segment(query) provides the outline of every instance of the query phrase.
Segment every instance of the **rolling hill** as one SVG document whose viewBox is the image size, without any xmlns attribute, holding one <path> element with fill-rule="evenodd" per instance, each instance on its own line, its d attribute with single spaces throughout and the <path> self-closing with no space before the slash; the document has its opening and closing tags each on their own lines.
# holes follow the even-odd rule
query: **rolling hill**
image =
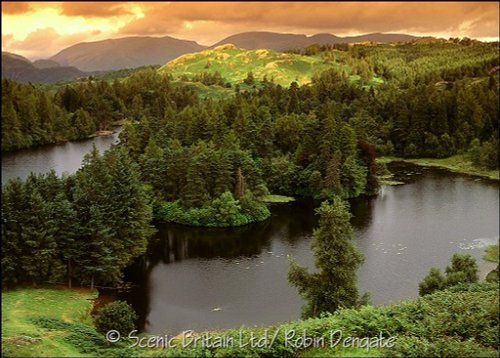
<svg viewBox="0 0 500 358">
<path fill-rule="evenodd" d="M 274 80 L 274 82 L 288 87 L 293 80 L 300 84 L 309 83 L 314 75 L 330 68 L 334 68 L 352 75 L 350 67 L 337 58 L 324 56 L 304 56 L 296 54 L 282 53 L 266 49 L 252 50 L 241 49 L 230 43 L 197 53 L 187 54 L 169 62 L 159 69 L 159 73 L 168 73 L 179 79 L 186 78 L 190 79 L 202 73 L 212 73 L 219 72 L 226 82 L 234 83 L 241 83 L 251 71 L 256 79 L 261 80 L 266 76 L 268 80 Z M 351 75 L 351 79 L 355 81 L 359 76 Z"/>
<path fill-rule="evenodd" d="M 70 80 L 89 75 L 89 74 L 81 71 L 74 67 L 57 66 L 57 64 L 51 64 L 55 67 L 47 67 L 47 62 L 41 62 L 33 63 L 28 59 L 18 55 L 7 52 L 2 52 L 2 78 L 8 78 L 23 83 L 33 82 L 46 83 L 50 83 L 65 80 Z"/>
<path fill-rule="evenodd" d="M 161 65 L 168 61 L 186 53 L 195 52 L 205 49 L 205 46 L 200 45 L 193 41 L 181 40 L 166 36 L 161 38 L 149 37 L 131 37 L 115 39 L 109 39 L 101 41 L 78 43 L 63 50 L 50 58 L 64 66 L 73 66 L 83 71 L 105 71 L 139 67 L 149 65 Z"/>
<path fill-rule="evenodd" d="M 94 71 L 105 72 L 154 65 L 162 65 L 185 54 L 200 52 L 209 48 L 193 41 L 182 40 L 167 36 L 163 37 L 131 37 L 79 43 L 66 48 L 48 59 L 41 59 L 33 62 L 21 56 L 6 53 L 5 63 L 6 69 L 2 68 L 2 77 L 16 79 L 22 82 L 52 82 L 76 78 Z M 419 38 L 409 35 L 376 33 L 357 36 L 341 37 L 331 34 L 325 33 L 308 36 L 301 34 L 292 34 L 268 32 L 246 32 L 230 36 L 209 47 L 211 49 L 218 48 L 223 45 L 232 44 L 241 49 L 252 50 L 265 49 L 279 52 L 294 49 L 300 49 L 313 44 L 326 44 L 372 42 L 383 43 L 412 41 Z M 302 67 L 311 65 L 310 60 L 302 59 Z M 263 72 L 274 72 L 269 67 Z M 275 72 L 275 78 L 279 80 L 279 74 Z"/>
</svg>

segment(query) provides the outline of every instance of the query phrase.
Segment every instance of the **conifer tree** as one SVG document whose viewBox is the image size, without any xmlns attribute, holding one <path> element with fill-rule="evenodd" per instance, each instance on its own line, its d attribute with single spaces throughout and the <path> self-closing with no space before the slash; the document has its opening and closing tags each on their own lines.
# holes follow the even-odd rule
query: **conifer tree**
<svg viewBox="0 0 500 358">
<path fill-rule="evenodd" d="M 23 244 L 24 216 L 27 211 L 29 203 L 23 181 L 18 178 L 8 182 L 6 185 L 2 186 L 2 209 L 1 213 L 2 219 L 2 258 L 1 262 L 2 274 L 2 282 L 5 286 L 23 282 L 26 277 L 22 268 L 20 258 L 23 251 Z"/>
<path fill-rule="evenodd" d="M 310 274 L 305 268 L 299 266 L 292 260 L 288 275 L 289 282 L 298 289 L 300 294 L 308 301 L 303 313 L 304 317 L 315 317 L 324 312 L 333 312 L 342 307 L 352 307 L 358 304 L 358 296 L 356 272 L 363 261 L 363 255 L 352 242 L 352 228 L 350 222 L 350 215 L 347 203 L 336 196 L 331 203 L 323 202 L 316 212 L 320 215 L 319 228 L 314 230 L 312 247 L 315 257 L 315 264 L 318 271 Z"/>
<path fill-rule="evenodd" d="M 240 198 L 244 195 L 246 188 L 246 180 L 242 172 L 241 167 L 238 167 L 237 171 L 236 172 L 236 180 L 234 192 L 235 192 L 235 196 L 236 198 Z"/>
<path fill-rule="evenodd" d="M 340 176 L 341 162 L 341 153 L 338 149 L 333 155 L 328 164 L 324 183 L 324 187 L 328 193 L 332 193 L 338 195 L 340 194 L 341 188 Z"/>
<path fill-rule="evenodd" d="M 81 271 L 84 280 L 93 288 L 96 281 L 106 280 L 111 281 L 118 279 L 120 274 L 116 264 L 116 260 L 111 249 L 113 234 L 107 218 L 111 210 L 110 195 L 111 179 L 108 168 L 94 144 L 92 151 L 84 157 L 83 165 L 76 175 L 76 183 L 74 195 L 74 201 L 80 223 L 78 235 L 81 241 L 79 255 L 75 260 Z"/>
<path fill-rule="evenodd" d="M 151 208 L 148 204 L 148 199 L 143 186 L 139 179 L 139 172 L 137 164 L 132 161 L 123 147 L 115 147 L 105 154 L 105 159 L 109 172 L 110 179 L 108 191 L 109 205 L 110 210 L 107 214 L 107 222 L 112 231 L 112 241 L 110 245 L 115 252 L 114 255 L 117 261 L 116 265 L 120 271 L 131 263 L 132 259 L 146 252 L 147 240 L 153 232 L 151 225 L 152 215 Z"/>
<path fill-rule="evenodd" d="M 183 205 L 187 207 L 199 207 L 203 205 L 208 198 L 208 192 L 205 183 L 202 170 L 201 169 L 204 164 L 199 156 L 195 156 L 192 160 L 187 171 L 186 182 L 185 186 L 182 189 L 181 197 Z"/>
<path fill-rule="evenodd" d="M 223 193 L 232 189 L 234 180 L 233 177 L 233 172 L 234 172 L 231 161 L 229 155 L 225 151 L 219 150 L 216 155 L 214 164 L 215 168 L 214 179 L 214 195 L 217 197 Z"/>
</svg>

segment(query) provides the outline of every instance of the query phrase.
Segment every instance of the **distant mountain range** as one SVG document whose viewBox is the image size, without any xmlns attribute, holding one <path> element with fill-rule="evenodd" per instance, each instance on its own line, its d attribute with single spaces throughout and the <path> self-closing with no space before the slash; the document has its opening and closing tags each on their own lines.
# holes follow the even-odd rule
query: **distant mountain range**
<svg viewBox="0 0 500 358">
<path fill-rule="evenodd" d="M 84 71 L 100 71 L 115 70 L 139 67 L 147 65 L 156 65 L 163 64 L 177 57 L 186 53 L 197 52 L 207 48 L 193 41 L 181 40 L 166 36 L 161 38 L 147 37 L 131 37 L 116 39 L 109 39 L 101 41 L 79 43 L 69 47 L 61 51 L 49 59 L 57 62 L 62 65 L 73 66 Z"/>
<path fill-rule="evenodd" d="M 400 42 L 408 42 L 418 39 L 415 36 L 403 34 L 393 34 L 375 33 L 357 36 L 341 37 L 334 35 L 325 33 L 308 36 L 300 34 L 285 34 L 269 32 L 246 32 L 230 36 L 212 46 L 213 48 L 225 44 L 233 44 L 238 47 L 250 50 L 259 49 L 270 49 L 276 51 L 282 51 L 303 48 L 313 44 L 319 44 L 321 45 L 330 44 L 368 42 L 389 43 Z"/>
<path fill-rule="evenodd" d="M 52 64 L 46 60 L 41 60 L 33 62 L 21 56 L 7 52 L 2 52 L 2 64 L 1 68 L 2 78 L 7 78 L 15 80 L 22 83 L 34 82 L 41 83 L 49 83 L 64 80 L 69 80 L 88 75 L 85 73 L 74 67 L 65 67 L 55 63 Z"/>
<path fill-rule="evenodd" d="M 6 77 L 23 82 L 54 82 L 62 80 L 69 80 L 83 76 L 88 76 L 90 71 L 110 71 L 152 65 L 162 65 L 182 55 L 189 53 L 196 53 L 208 48 L 193 41 L 176 39 L 168 36 L 163 37 L 131 37 L 79 43 L 64 49 L 48 59 L 39 60 L 32 62 L 25 58 L 11 53 L 2 52 L 2 78 Z M 375 33 L 357 36 L 341 37 L 330 34 L 318 34 L 311 36 L 300 34 L 287 34 L 268 32 L 246 32 L 230 36 L 209 47 L 213 48 L 226 44 L 232 44 L 240 48 L 249 50 L 264 49 L 279 51 L 298 49 L 314 44 L 328 44 L 374 42 L 380 43 L 409 42 L 419 38 L 404 34 L 395 34 Z"/>
</svg>

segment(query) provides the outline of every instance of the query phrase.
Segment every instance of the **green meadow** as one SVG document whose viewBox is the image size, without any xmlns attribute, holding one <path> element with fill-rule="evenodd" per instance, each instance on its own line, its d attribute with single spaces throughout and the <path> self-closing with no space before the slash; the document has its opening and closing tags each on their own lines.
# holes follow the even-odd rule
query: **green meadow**
<svg viewBox="0 0 500 358">
<path fill-rule="evenodd" d="M 265 77 L 270 81 L 287 87 L 294 81 L 301 85 L 309 83 L 314 76 L 326 70 L 334 68 L 340 72 L 344 71 L 354 83 L 362 78 L 353 72 L 351 66 L 347 63 L 345 55 L 340 51 L 336 51 L 310 56 L 288 53 L 279 53 L 268 49 L 248 50 L 238 48 L 231 44 L 227 44 L 208 50 L 181 56 L 169 62 L 159 69 L 159 73 L 170 73 L 176 80 L 184 76 L 191 78 L 195 75 L 205 72 L 210 73 L 220 73 L 224 80 L 232 84 L 240 83 L 246 78 L 248 73 L 252 72 L 256 80 L 261 80 Z M 370 84 L 378 84 L 384 81 L 380 78 L 375 77 L 370 80 Z"/>
</svg>

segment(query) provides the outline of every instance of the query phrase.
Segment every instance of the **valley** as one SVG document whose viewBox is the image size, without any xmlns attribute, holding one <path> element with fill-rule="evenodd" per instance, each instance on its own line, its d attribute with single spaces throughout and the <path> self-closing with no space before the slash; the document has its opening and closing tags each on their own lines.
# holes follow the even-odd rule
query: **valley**
<svg viewBox="0 0 500 358">
<path fill-rule="evenodd" d="M 440 356 L 498 357 L 498 298 L 500 65 L 497 3 L 288 3 L 2 2 L 2 29 L 2 356 L 143 356 L 160 357 L 299 356 Z"/>
</svg>

